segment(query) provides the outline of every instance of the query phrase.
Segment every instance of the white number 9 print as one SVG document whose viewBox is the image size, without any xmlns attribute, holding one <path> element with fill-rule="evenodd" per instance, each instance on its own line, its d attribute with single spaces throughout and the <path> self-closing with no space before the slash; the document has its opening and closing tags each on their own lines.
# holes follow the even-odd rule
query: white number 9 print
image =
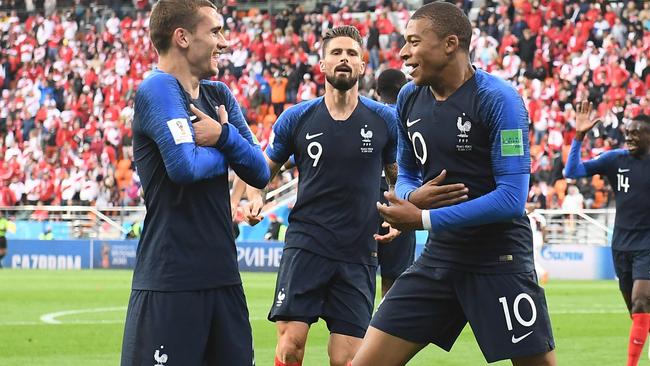
<svg viewBox="0 0 650 366">
<path fill-rule="evenodd" d="M 314 161 L 312 167 L 316 167 L 319 161 L 322 154 L 323 149 L 321 144 L 318 142 L 314 141 L 309 144 L 307 148 L 307 150 L 308 156 L 315 160 Z"/>
<path fill-rule="evenodd" d="M 518 323 L 525 327 L 530 327 L 535 323 L 537 315 L 536 307 L 534 302 L 530 295 L 524 293 L 520 293 L 515 299 L 512 305 L 514 316 Z M 509 331 L 513 330 L 512 322 L 508 306 L 506 297 L 501 297 L 497 300 L 502 304 L 507 327 Z M 522 299 L 525 299 L 530 305 L 532 311 L 530 320 L 524 320 L 521 315 L 519 310 L 519 306 Z"/>
</svg>

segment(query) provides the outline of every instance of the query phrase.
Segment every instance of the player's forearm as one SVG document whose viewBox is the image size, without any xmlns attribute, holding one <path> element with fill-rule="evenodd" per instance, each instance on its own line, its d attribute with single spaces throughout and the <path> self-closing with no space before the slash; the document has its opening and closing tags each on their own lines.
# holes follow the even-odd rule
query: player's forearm
<svg viewBox="0 0 650 366">
<path fill-rule="evenodd" d="M 564 170 L 564 174 L 567 178 L 571 178 L 573 179 L 586 176 L 587 174 L 586 169 L 584 165 L 581 161 L 581 140 L 573 140 L 568 157 L 566 166 Z"/>
<path fill-rule="evenodd" d="M 498 185 L 494 191 L 473 200 L 455 205 L 426 211 L 429 217 L 431 225 L 430 229 L 434 231 L 455 228 L 481 225 L 505 221 L 523 216 L 525 212 L 525 204 L 528 192 L 529 174 L 518 174 L 494 177 Z"/>
<path fill-rule="evenodd" d="M 261 148 L 258 145 L 249 143 L 245 138 L 240 135 L 238 129 L 234 126 L 230 124 L 223 124 L 224 130 L 222 134 L 226 133 L 217 144 L 217 148 L 225 155 L 229 164 L 238 176 L 248 184 L 258 188 L 264 188 L 268 182 L 270 177 L 270 171 Z"/>
<path fill-rule="evenodd" d="M 227 164 L 225 156 L 215 148 L 198 146 L 193 143 L 178 143 L 166 137 L 164 127 L 160 127 L 156 130 L 152 131 L 152 136 L 154 136 L 164 163 L 167 174 L 172 181 L 178 184 L 187 184 L 227 173 Z"/>
<path fill-rule="evenodd" d="M 408 195 L 422 185 L 422 180 L 418 174 L 417 170 L 409 169 L 400 165 L 397 176 L 395 187 L 395 193 L 398 198 L 408 200 Z"/>
</svg>

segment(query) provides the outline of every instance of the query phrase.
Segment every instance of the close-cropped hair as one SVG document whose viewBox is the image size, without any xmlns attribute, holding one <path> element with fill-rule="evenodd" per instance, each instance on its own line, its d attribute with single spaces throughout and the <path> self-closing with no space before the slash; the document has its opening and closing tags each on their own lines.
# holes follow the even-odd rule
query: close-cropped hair
<svg viewBox="0 0 650 366">
<path fill-rule="evenodd" d="M 442 39 L 450 35 L 456 35 L 459 40 L 459 45 L 462 50 L 469 53 L 469 49 L 472 35 L 472 27 L 470 21 L 463 11 L 454 5 L 443 1 L 437 1 L 425 5 L 417 9 L 411 17 L 412 20 L 417 19 L 428 19 L 431 24 L 431 28 L 438 37 Z"/>
<path fill-rule="evenodd" d="M 152 42 L 158 53 L 163 54 L 167 52 L 171 46 L 172 36 L 176 29 L 181 28 L 194 32 L 198 23 L 200 22 L 201 16 L 197 11 L 203 7 L 210 7 L 217 10 L 216 6 L 210 1 L 206 0 L 160 0 L 153 7 L 150 18 L 150 37 Z"/>
<path fill-rule="evenodd" d="M 335 38 L 342 37 L 346 37 L 351 38 L 357 42 L 362 49 L 363 40 L 357 28 L 353 26 L 344 25 L 333 28 L 327 31 L 323 37 L 322 46 L 322 55 L 325 56 L 328 43 Z"/>
</svg>

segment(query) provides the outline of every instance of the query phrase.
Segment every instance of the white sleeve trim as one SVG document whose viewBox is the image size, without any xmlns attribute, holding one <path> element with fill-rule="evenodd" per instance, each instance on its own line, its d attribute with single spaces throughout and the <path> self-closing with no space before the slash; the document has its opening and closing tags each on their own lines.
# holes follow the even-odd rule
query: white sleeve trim
<svg viewBox="0 0 650 366">
<path fill-rule="evenodd" d="M 422 221 L 423 229 L 427 230 L 431 230 L 432 226 L 431 221 L 429 210 L 422 210 L 421 213 L 421 217 Z"/>
</svg>

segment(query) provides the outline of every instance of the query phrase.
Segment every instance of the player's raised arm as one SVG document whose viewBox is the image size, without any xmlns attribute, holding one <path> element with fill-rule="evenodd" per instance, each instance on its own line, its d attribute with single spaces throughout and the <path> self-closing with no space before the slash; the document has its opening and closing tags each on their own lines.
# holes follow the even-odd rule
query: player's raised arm
<svg viewBox="0 0 650 366">
<path fill-rule="evenodd" d="M 581 154 L 582 142 L 587 133 L 600 121 L 596 118 L 591 118 L 593 104 L 585 100 L 576 104 L 576 135 L 572 143 L 564 172 L 565 177 L 573 179 L 592 175 L 602 173 L 604 168 L 611 160 L 612 153 L 605 153 L 597 159 L 581 162 Z"/>
<path fill-rule="evenodd" d="M 224 155 L 215 148 L 197 146 L 189 114 L 183 102 L 183 91 L 174 77 L 165 73 L 159 72 L 142 83 L 136 94 L 133 129 L 140 129 L 143 133 L 156 142 L 163 159 L 167 173 L 172 181 L 179 184 L 185 184 L 227 173 L 227 163 Z"/>
</svg>

